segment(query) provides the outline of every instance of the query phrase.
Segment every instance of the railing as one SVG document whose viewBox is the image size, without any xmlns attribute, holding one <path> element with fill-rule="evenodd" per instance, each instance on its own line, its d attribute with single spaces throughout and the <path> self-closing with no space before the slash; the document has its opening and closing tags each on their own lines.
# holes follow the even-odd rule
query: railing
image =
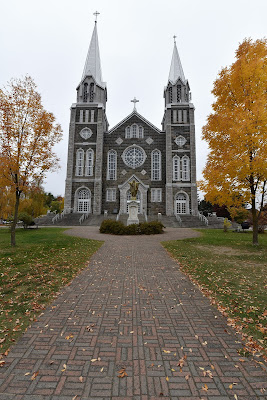
<svg viewBox="0 0 267 400">
<path fill-rule="evenodd" d="M 87 219 L 89 217 L 89 213 L 86 213 L 82 215 L 79 219 L 79 224 L 81 225 L 83 221 Z"/>
<path fill-rule="evenodd" d="M 209 223 L 207 218 L 197 210 L 191 210 L 191 214 L 198 217 L 200 221 L 204 222 L 206 226 L 208 226 L 208 222 Z"/>
<path fill-rule="evenodd" d="M 181 215 L 176 214 L 175 216 L 177 221 L 178 222 L 181 227 L 182 225 L 182 220 L 180 216 Z"/>
<path fill-rule="evenodd" d="M 53 225 L 55 222 L 59 220 L 61 214 L 56 214 L 52 219 L 52 220 Z"/>
</svg>

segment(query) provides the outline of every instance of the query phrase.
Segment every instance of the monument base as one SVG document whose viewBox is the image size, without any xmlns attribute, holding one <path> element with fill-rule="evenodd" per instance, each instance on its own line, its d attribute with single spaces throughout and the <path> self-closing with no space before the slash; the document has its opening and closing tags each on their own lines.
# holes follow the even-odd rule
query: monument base
<svg viewBox="0 0 267 400">
<path fill-rule="evenodd" d="M 131 200 L 129 201 L 128 202 L 129 212 L 129 216 L 127 220 L 127 226 L 131 224 L 137 224 L 139 223 L 138 214 L 138 204 L 139 202 L 135 200 Z"/>
</svg>

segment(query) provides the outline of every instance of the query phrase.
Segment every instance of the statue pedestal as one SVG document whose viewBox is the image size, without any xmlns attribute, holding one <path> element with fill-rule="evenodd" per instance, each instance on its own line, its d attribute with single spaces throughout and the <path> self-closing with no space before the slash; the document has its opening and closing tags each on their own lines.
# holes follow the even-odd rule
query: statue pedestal
<svg viewBox="0 0 267 400">
<path fill-rule="evenodd" d="M 138 214 L 138 204 L 139 202 L 135 200 L 131 200 L 126 203 L 128 203 L 129 211 L 129 216 L 127 220 L 127 226 L 131 224 L 137 224 L 139 223 Z"/>
</svg>

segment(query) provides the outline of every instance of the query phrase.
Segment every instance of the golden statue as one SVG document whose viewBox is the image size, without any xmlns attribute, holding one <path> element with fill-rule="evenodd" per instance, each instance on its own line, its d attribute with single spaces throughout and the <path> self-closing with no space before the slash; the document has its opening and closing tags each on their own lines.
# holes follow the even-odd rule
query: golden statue
<svg viewBox="0 0 267 400">
<path fill-rule="evenodd" d="M 129 182 L 130 187 L 131 199 L 132 200 L 136 200 L 137 193 L 138 191 L 139 183 L 134 180 L 131 182 Z"/>
</svg>

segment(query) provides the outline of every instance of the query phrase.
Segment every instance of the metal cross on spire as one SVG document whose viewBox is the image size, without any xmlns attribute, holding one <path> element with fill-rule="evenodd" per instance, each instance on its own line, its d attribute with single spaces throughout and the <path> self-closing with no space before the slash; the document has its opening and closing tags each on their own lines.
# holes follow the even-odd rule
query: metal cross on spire
<svg viewBox="0 0 267 400">
<path fill-rule="evenodd" d="M 175 44 L 176 42 L 176 40 L 177 36 L 175 35 L 173 36 L 174 42 Z"/>
<path fill-rule="evenodd" d="M 134 111 L 136 111 L 136 103 L 140 101 L 136 99 L 136 98 L 135 96 L 133 100 L 130 101 L 134 103 Z"/>
<path fill-rule="evenodd" d="M 101 14 L 97 11 L 94 13 L 92 14 L 95 15 L 95 23 L 97 23 L 97 19 L 98 15 L 99 15 Z"/>
</svg>

